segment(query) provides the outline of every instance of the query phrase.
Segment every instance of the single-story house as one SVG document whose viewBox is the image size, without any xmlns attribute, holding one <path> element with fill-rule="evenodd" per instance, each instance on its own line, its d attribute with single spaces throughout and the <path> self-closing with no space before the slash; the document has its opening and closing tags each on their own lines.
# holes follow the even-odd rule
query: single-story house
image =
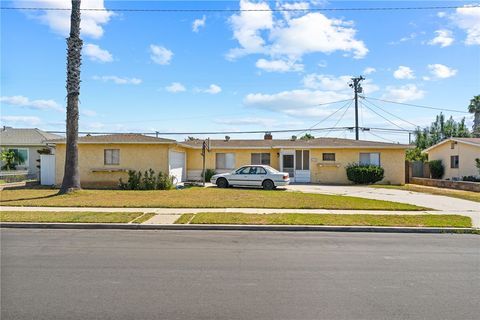
<svg viewBox="0 0 480 320">
<path fill-rule="evenodd" d="M 465 176 L 478 176 L 479 174 L 475 159 L 480 158 L 480 138 L 450 138 L 445 140 L 424 150 L 424 152 L 428 154 L 429 161 L 436 160 L 441 160 L 443 165 L 444 165 L 445 171 L 443 178 L 452 180 L 456 179 L 460 179 Z"/>
<path fill-rule="evenodd" d="M 375 164 L 384 167 L 385 176 L 381 183 L 405 184 L 405 150 L 411 146 L 399 144 L 334 138 L 318 138 L 309 140 L 289 139 L 271 139 L 271 135 L 266 135 L 264 140 L 236 140 L 232 139 L 210 140 L 210 149 L 206 154 L 206 169 L 213 169 L 218 173 L 227 172 L 244 165 L 255 164 L 264 164 L 289 173 L 293 182 L 336 184 L 348 184 L 345 167 L 351 163 Z M 81 183 L 85 186 L 106 186 L 117 185 L 120 178 L 127 179 L 126 171 L 130 169 L 143 171 L 151 168 L 157 172 L 168 172 L 180 181 L 200 181 L 203 162 L 201 153 L 203 140 L 192 140 L 180 142 L 173 140 L 135 134 L 116 134 L 114 135 L 89 136 L 79 137 L 79 156 Z M 65 140 L 50 141 L 56 145 L 56 183 L 60 185 L 63 177 L 65 151 Z"/>
<path fill-rule="evenodd" d="M 16 170 L 20 172 L 26 172 L 29 176 L 37 178 L 39 173 L 40 157 L 38 151 L 47 148 L 47 142 L 48 140 L 61 138 L 61 136 L 43 131 L 36 128 L 22 128 L 2 127 L 0 130 L 0 150 L 12 150 L 21 156 L 23 160 L 22 162 L 17 164 Z M 3 164 L 0 160 L 0 165 L 3 166 Z"/>
<path fill-rule="evenodd" d="M 156 172 L 169 173 L 179 177 L 179 181 L 186 179 L 186 174 L 182 171 L 185 166 L 185 155 L 183 148 L 179 148 L 175 140 L 160 138 L 138 134 L 115 134 L 111 135 L 81 136 L 78 141 L 80 178 L 83 186 L 96 187 L 106 187 L 117 186 L 120 178 L 128 180 L 128 170 L 137 170 L 144 171 L 151 168 Z M 56 185 L 61 185 L 63 178 L 65 162 L 66 148 L 65 139 L 48 141 L 56 146 L 55 177 Z"/>
</svg>

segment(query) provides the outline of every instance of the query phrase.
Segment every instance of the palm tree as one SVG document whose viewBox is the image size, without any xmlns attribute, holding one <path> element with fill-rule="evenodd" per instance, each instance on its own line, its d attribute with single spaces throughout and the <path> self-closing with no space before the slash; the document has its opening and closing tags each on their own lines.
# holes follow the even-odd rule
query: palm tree
<svg viewBox="0 0 480 320">
<path fill-rule="evenodd" d="M 480 137 L 480 95 L 476 95 L 470 101 L 470 103 L 468 109 L 469 113 L 473 113 L 474 115 L 473 135 L 477 137 Z"/>
<path fill-rule="evenodd" d="M 64 194 L 81 189 L 78 162 L 78 122 L 79 118 L 78 99 L 80 92 L 80 77 L 81 53 L 83 42 L 80 38 L 80 10 L 81 0 L 72 0 L 71 22 L 70 29 L 70 35 L 67 41 L 67 85 L 66 83 L 67 95 L 66 126 L 66 148 L 65 167 L 63 181 L 59 193 Z"/>
</svg>

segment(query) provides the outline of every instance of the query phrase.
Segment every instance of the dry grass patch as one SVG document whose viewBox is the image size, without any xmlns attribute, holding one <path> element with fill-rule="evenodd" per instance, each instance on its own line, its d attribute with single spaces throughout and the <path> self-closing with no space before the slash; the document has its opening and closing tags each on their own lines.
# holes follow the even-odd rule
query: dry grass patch
<svg viewBox="0 0 480 320">
<path fill-rule="evenodd" d="M 425 186 L 412 184 L 407 184 L 402 186 L 386 185 L 371 185 L 370 187 L 376 188 L 380 188 L 397 189 L 425 193 L 437 195 L 441 195 L 453 197 L 471 201 L 480 202 L 480 193 L 478 192 L 460 190 L 441 188 Z"/>
<path fill-rule="evenodd" d="M 190 214 L 186 214 L 179 218 L 175 223 L 180 224 L 233 224 L 256 225 L 316 225 L 339 226 L 380 226 L 403 227 L 458 227 L 467 228 L 471 227 L 471 218 L 458 215 L 385 215 L 363 214 L 304 214 L 292 213 L 270 214 L 219 213 L 197 213 L 192 219 Z"/>
<path fill-rule="evenodd" d="M 83 190 L 67 195 L 57 195 L 57 189 L 16 189 L 0 191 L 0 205 L 5 206 L 42 206 L 65 207 L 153 207 L 176 208 L 223 208 L 227 207 L 250 208 L 335 209 L 391 210 L 425 210 L 425 208 L 407 204 L 385 201 L 337 195 L 313 194 L 298 192 L 288 192 L 279 190 L 273 191 L 237 189 L 199 188 L 195 187 L 183 190 L 156 191 L 94 190 Z"/>
</svg>

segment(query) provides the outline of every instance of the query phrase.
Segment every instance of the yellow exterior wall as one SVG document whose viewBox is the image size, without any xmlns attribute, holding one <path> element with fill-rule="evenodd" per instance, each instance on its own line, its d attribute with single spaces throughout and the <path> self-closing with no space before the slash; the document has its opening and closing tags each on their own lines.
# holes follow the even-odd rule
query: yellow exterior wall
<svg viewBox="0 0 480 320">
<path fill-rule="evenodd" d="M 206 161 L 206 168 L 215 169 L 216 161 L 216 153 L 235 153 L 235 167 L 237 168 L 241 166 L 251 164 L 251 153 L 270 153 L 271 166 L 278 169 L 279 164 L 279 158 L 277 155 L 278 150 L 268 149 L 214 149 L 207 153 L 205 161 Z M 202 158 L 200 149 L 187 149 L 187 170 L 202 170 Z"/>
<path fill-rule="evenodd" d="M 325 184 L 348 184 L 352 183 L 348 180 L 345 167 L 349 164 L 359 162 L 360 153 L 376 152 L 380 152 L 380 164 L 384 169 L 384 179 L 378 183 L 401 185 L 405 183 L 405 150 L 401 149 L 311 149 L 311 164 L 310 168 L 311 172 L 311 182 Z M 322 153 L 335 153 L 336 159 L 334 163 L 327 161 L 322 161 Z"/>
<path fill-rule="evenodd" d="M 152 168 L 157 173 L 161 171 L 167 173 L 169 169 L 168 166 L 168 153 L 169 147 L 182 152 L 183 148 L 174 147 L 174 145 L 160 144 L 79 144 L 79 165 L 81 184 L 85 187 L 90 187 L 117 186 L 120 178 L 127 181 L 128 177 L 127 172 L 91 172 L 95 169 L 127 169 L 144 171 Z M 56 184 L 60 185 L 63 178 L 65 158 L 65 144 L 58 144 L 56 147 Z M 104 165 L 104 149 L 120 149 L 120 165 Z"/>
<path fill-rule="evenodd" d="M 457 177 L 469 176 L 473 175 L 475 176 L 479 174 L 478 170 L 475 165 L 475 158 L 480 158 L 480 147 L 459 142 L 454 145 L 454 149 L 451 149 L 451 142 L 447 142 L 432 149 L 428 153 L 429 160 L 441 160 L 445 170 L 444 179 L 451 179 Z M 459 168 L 451 168 L 450 157 L 455 155 L 459 155 Z"/>
</svg>

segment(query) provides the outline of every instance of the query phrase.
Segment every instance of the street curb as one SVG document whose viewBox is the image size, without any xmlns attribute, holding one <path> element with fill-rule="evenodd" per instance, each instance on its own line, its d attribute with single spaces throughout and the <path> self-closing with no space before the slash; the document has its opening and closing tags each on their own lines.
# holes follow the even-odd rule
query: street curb
<svg viewBox="0 0 480 320">
<path fill-rule="evenodd" d="M 5 222 L 0 224 L 0 228 L 20 228 L 53 229 L 97 229 L 138 230 L 199 230 L 222 231 L 275 231 L 308 232 L 316 231 L 325 232 L 364 232 L 387 233 L 427 233 L 431 234 L 448 233 L 479 234 L 480 230 L 473 228 L 443 228 L 403 227 L 382 227 L 360 226 L 316 226 L 294 225 L 216 225 L 206 224 L 202 225 L 180 224 L 163 225 L 159 224 L 123 224 L 91 223 L 29 223 Z"/>
</svg>

